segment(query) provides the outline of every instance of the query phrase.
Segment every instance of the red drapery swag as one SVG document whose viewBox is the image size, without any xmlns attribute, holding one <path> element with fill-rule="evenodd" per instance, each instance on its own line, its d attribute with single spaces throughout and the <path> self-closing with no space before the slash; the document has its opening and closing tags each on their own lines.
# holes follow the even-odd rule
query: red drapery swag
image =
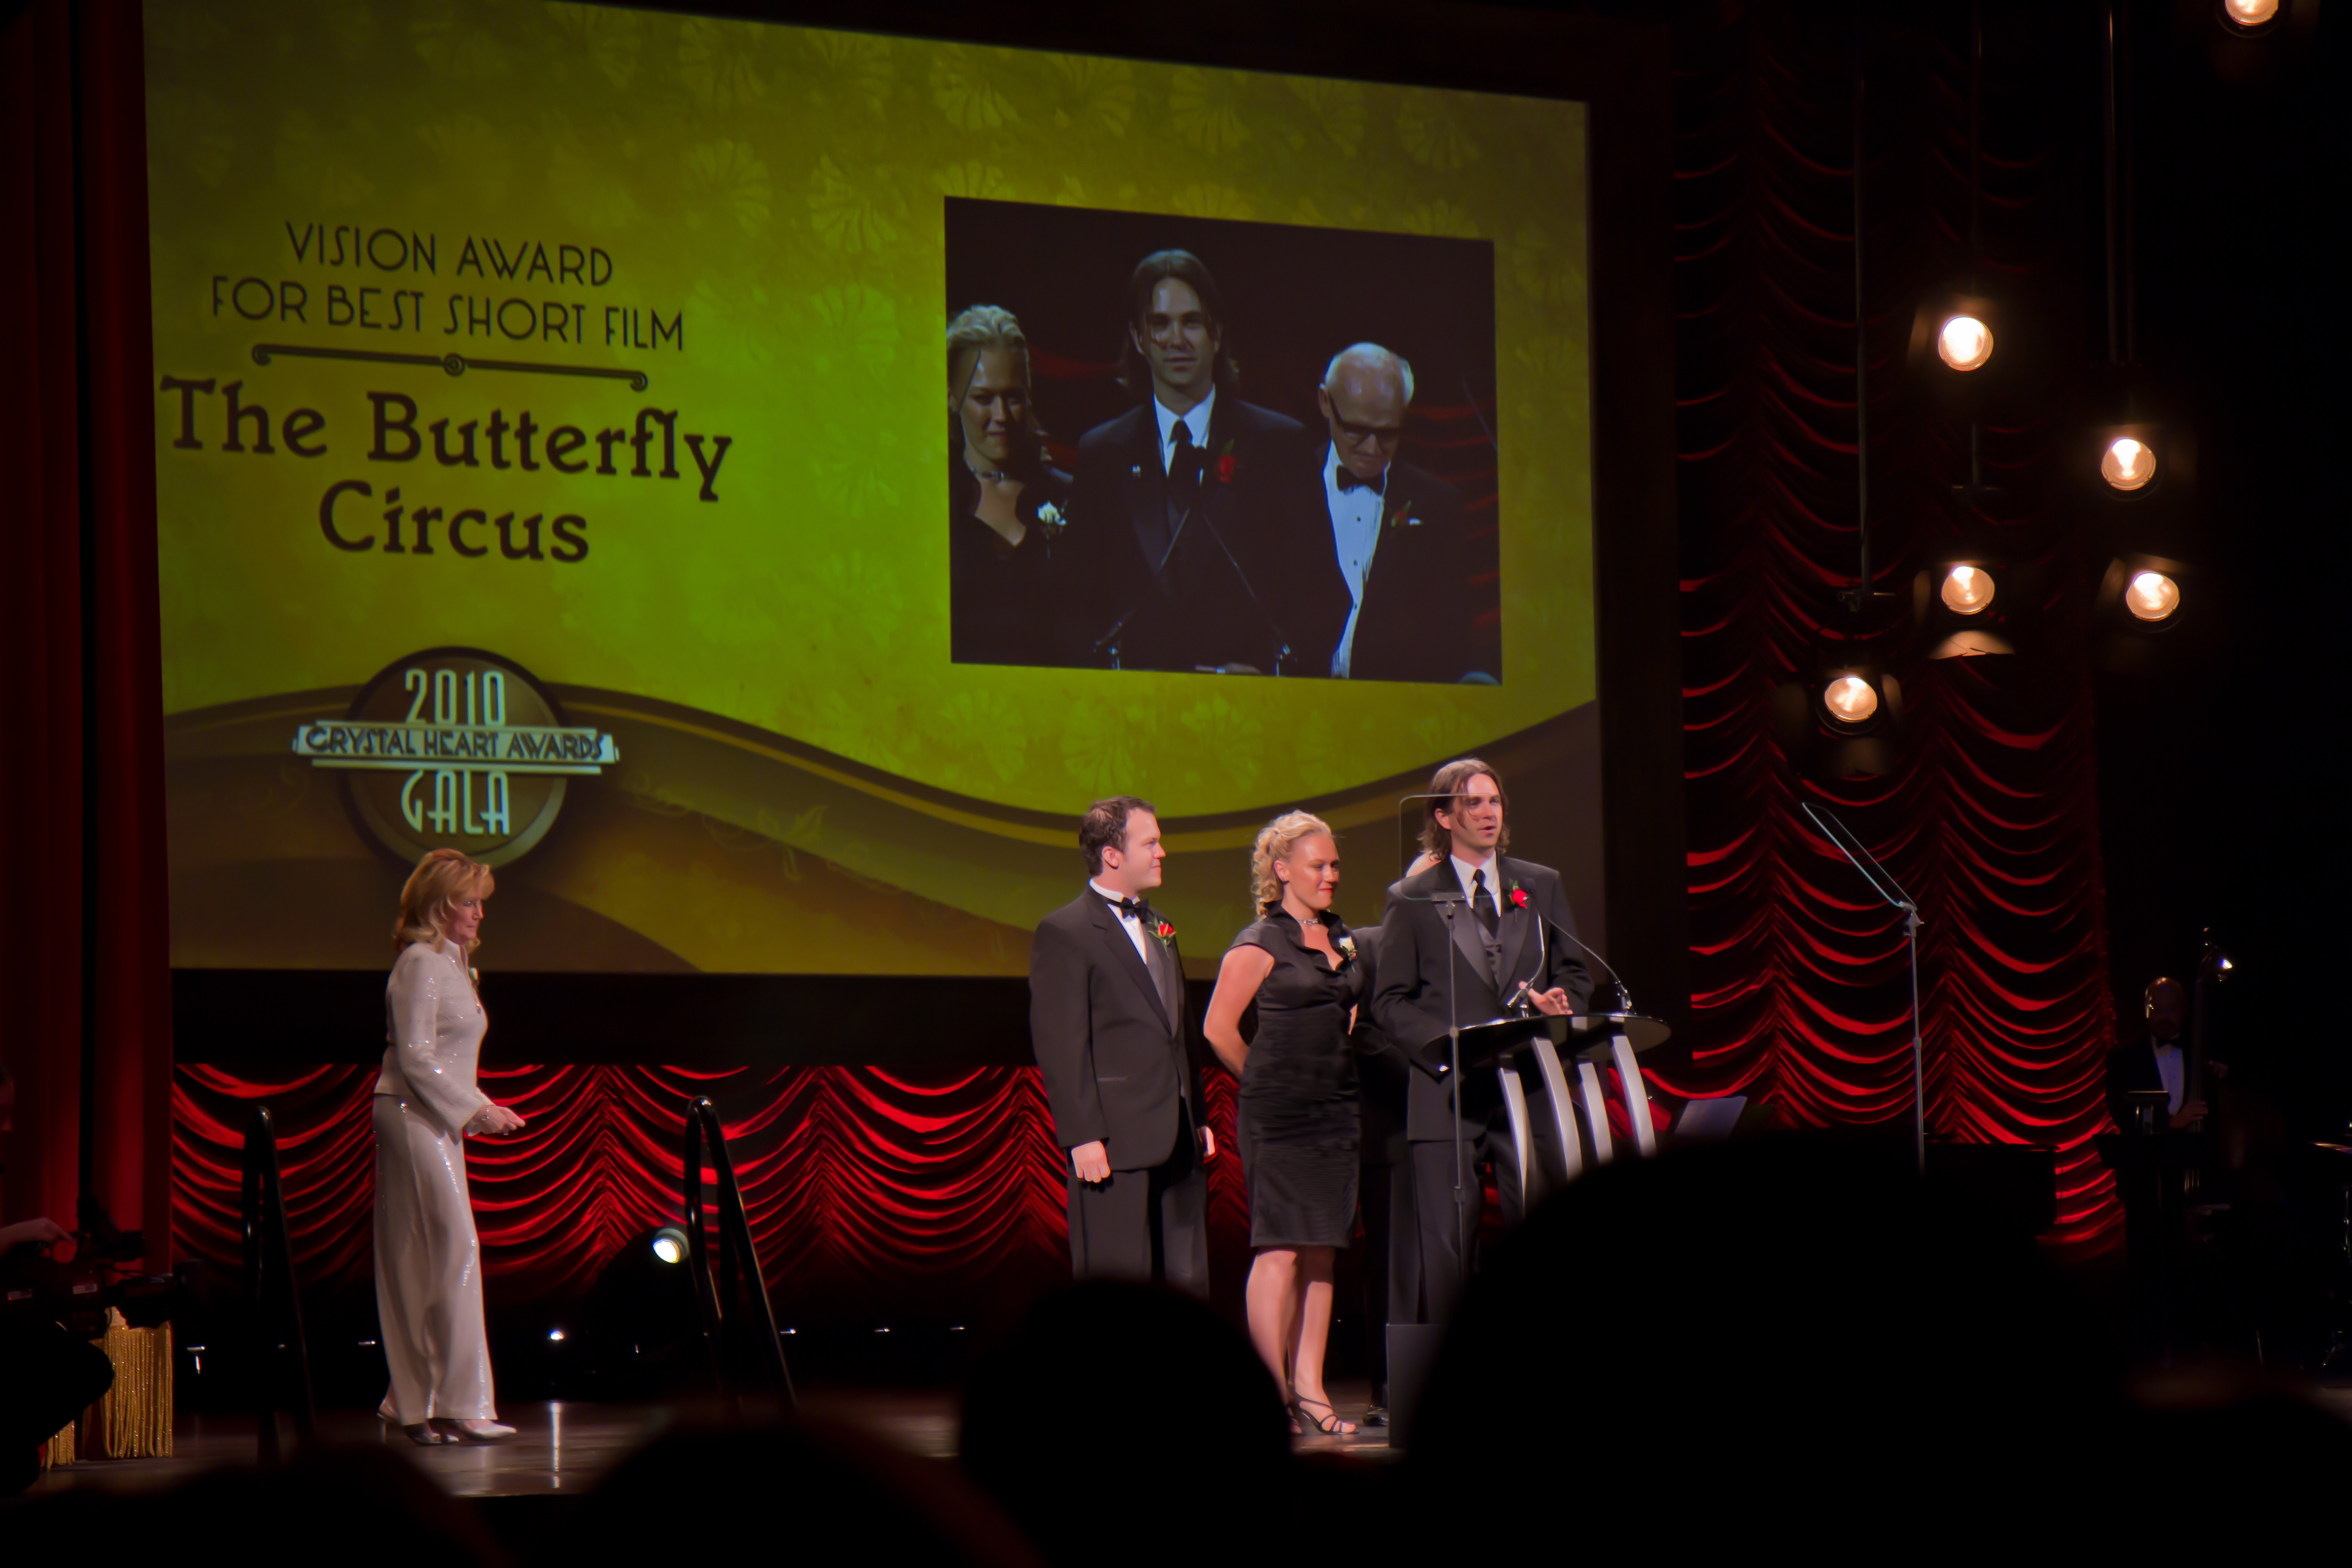
<svg viewBox="0 0 2352 1568">
<path fill-rule="evenodd" d="M 153 1265 L 170 1258 L 171 1013 L 162 772 L 143 76 L 138 0 L 37 0 L 0 25 L 0 289 L 12 305 L 0 384 L 0 467 L 9 490 L 0 512 L 0 658 L 9 673 L 9 711 L 0 771 L 0 1056 L 19 1085 L 0 1212 L 9 1221 L 44 1213 L 70 1226 L 85 1179 L 121 1226 L 146 1230 Z M 83 1148 L 84 1095 L 92 1131 Z"/>
</svg>

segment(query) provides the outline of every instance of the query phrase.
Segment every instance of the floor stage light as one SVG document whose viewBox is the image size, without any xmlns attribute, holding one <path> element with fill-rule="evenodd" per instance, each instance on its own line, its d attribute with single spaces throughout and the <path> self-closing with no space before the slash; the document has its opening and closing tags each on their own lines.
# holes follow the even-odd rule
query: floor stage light
<svg viewBox="0 0 2352 1568">
<path fill-rule="evenodd" d="M 656 1232 L 650 1242 L 651 1251 L 657 1260 L 666 1265 L 674 1265 L 685 1258 L 688 1250 L 688 1237 L 682 1228 L 674 1226 L 663 1227 Z"/>
</svg>

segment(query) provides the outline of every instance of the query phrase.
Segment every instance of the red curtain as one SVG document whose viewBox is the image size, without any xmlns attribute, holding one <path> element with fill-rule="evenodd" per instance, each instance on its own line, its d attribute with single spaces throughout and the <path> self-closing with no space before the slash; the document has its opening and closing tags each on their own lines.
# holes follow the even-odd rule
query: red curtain
<svg viewBox="0 0 2352 1568">
<path fill-rule="evenodd" d="M 1696 1051 L 1659 1079 L 1678 1093 L 1760 1095 L 1783 1124 L 1907 1123 L 1913 1110 L 1910 994 L 1903 917 L 1881 904 L 1799 810 L 1810 798 L 1843 816 L 1918 901 L 1929 1134 L 2059 1147 L 2060 1243 L 2091 1248 L 2119 1240 L 2121 1211 L 2089 1140 L 2104 1128 L 2101 1058 L 2113 1039 L 2097 849 L 2090 675 L 2080 649 L 2091 592 L 2081 531 L 2065 517 L 2064 443 L 2081 409 L 2064 373 L 2011 381 L 1984 411 L 1983 479 L 2005 492 L 1970 508 L 1949 499 L 1969 477 L 1968 425 L 1928 395 L 1906 353 L 1914 310 L 1933 285 L 1962 277 L 1969 255 L 1968 10 L 1915 13 L 1759 5 L 1691 25 L 1677 48 L 1677 291 L 1689 885 Z M 2043 642 L 2032 657 L 1899 663 L 1910 719 L 1890 773 L 1826 784 L 1800 782 L 1768 718 L 1772 688 L 1802 672 L 1857 562 L 1853 102 L 1855 17 L 1866 17 L 1864 314 L 1868 324 L 1870 511 L 1879 587 L 1908 596 L 1914 574 L 1969 531 L 2043 575 L 2045 602 L 2024 607 Z M 2062 365 L 2084 340 L 2060 303 L 2083 297 L 2073 242 L 2084 193 L 2069 186 L 2072 131 L 2054 108 L 2082 99 L 2089 41 L 2068 60 L 2043 16 L 1988 5 L 1981 108 L 1983 283 L 2010 296 Z"/>
<path fill-rule="evenodd" d="M 138 0 L 37 0 L 0 25 L 0 289 L 14 306 L 0 384 L 0 465 L 11 489 L 0 520 L 0 654 L 10 675 L 10 714 L 0 778 L 0 957 L 1 1058 L 19 1084 L 1 1216 L 50 1215 L 70 1226 L 85 1182 L 121 1226 L 147 1230 L 152 1263 L 169 1258 L 171 1036 L 162 775 L 142 59 Z"/>
<path fill-rule="evenodd" d="M 866 1068 L 686 1068 L 576 1065 L 488 1069 L 484 1089 L 528 1119 L 519 1136 L 468 1142 L 468 1173 L 491 1291 L 502 1302 L 577 1299 L 630 1239 L 680 1218 L 684 1105 L 706 1094 L 719 1106 L 749 1217 L 779 1308 L 813 1321 L 981 1316 L 1067 1279 L 1062 1163 L 1034 1068 L 991 1068 L 913 1078 Z M 268 1078 L 192 1064 L 179 1068 L 175 1136 L 180 1237 L 189 1252 L 233 1263 L 241 1254 L 238 1190 L 242 1140 L 252 1103 L 268 1102 L 278 1134 L 292 1241 L 305 1289 L 344 1290 L 372 1277 L 373 1143 L 367 1105 L 376 1069 L 325 1066 Z M 1231 1266 L 1247 1247 L 1239 1163 L 1228 1153 L 1211 1164 L 1211 1211 L 1221 1262 Z M 1225 1079 L 1210 1087 L 1212 1125 L 1229 1141 L 1234 1104 Z"/>
</svg>

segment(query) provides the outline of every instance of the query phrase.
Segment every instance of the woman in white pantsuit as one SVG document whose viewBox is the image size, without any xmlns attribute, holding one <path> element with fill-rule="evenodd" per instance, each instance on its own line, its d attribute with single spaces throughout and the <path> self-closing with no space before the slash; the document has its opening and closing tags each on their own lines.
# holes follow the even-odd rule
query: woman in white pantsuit
<svg viewBox="0 0 2352 1568">
<path fill-rule="evenodd" d="M 495 887 L 488 868 L 444 847 L 424 857 L 404 888 L 394 938 L 398 954 L 386 989 L 388 1047 L 371 1103 L 377 1150 L 374 1253 L 382 1339 L 392 1386 L 378 1414 L 399 1423 L 418 1444 L 500 1440 L 515 1430 L 497 1422 L 483 1307 L 479 1252 L 467 1189 L 463 1138 L 519 1131 L 524 1118 L 492 1102 L 476 1085 L 477 1062 L 487 1023 L 467 960 L 478 942 L 483 901 Z"/>
</svg>

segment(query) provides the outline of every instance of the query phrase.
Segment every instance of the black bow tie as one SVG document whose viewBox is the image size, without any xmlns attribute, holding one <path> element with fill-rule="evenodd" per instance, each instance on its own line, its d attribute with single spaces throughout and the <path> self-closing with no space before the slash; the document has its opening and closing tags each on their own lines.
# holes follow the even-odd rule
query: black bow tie
<svg viewBox="0 0 2352 1568">
<path fill-rule="evenodd" d="M 1343 465 L 1336 467 L 1336 486 L 1339 493 L 1344 496 L 1359 489 L 1369 489 L 1376 494 L 1381 493 L 1384 488 L 1385 473 L 1381 479 L 1371 480 L 1361 479 Z"/>
<path fill-rule="evenodd" d="M 1142 920 L 1146 907 L 1143 903 L 1132 897 L 1115 900 L 1106 899 L 1106 901 L 1114 912 L 1125 918 Z"/>
</svg>

